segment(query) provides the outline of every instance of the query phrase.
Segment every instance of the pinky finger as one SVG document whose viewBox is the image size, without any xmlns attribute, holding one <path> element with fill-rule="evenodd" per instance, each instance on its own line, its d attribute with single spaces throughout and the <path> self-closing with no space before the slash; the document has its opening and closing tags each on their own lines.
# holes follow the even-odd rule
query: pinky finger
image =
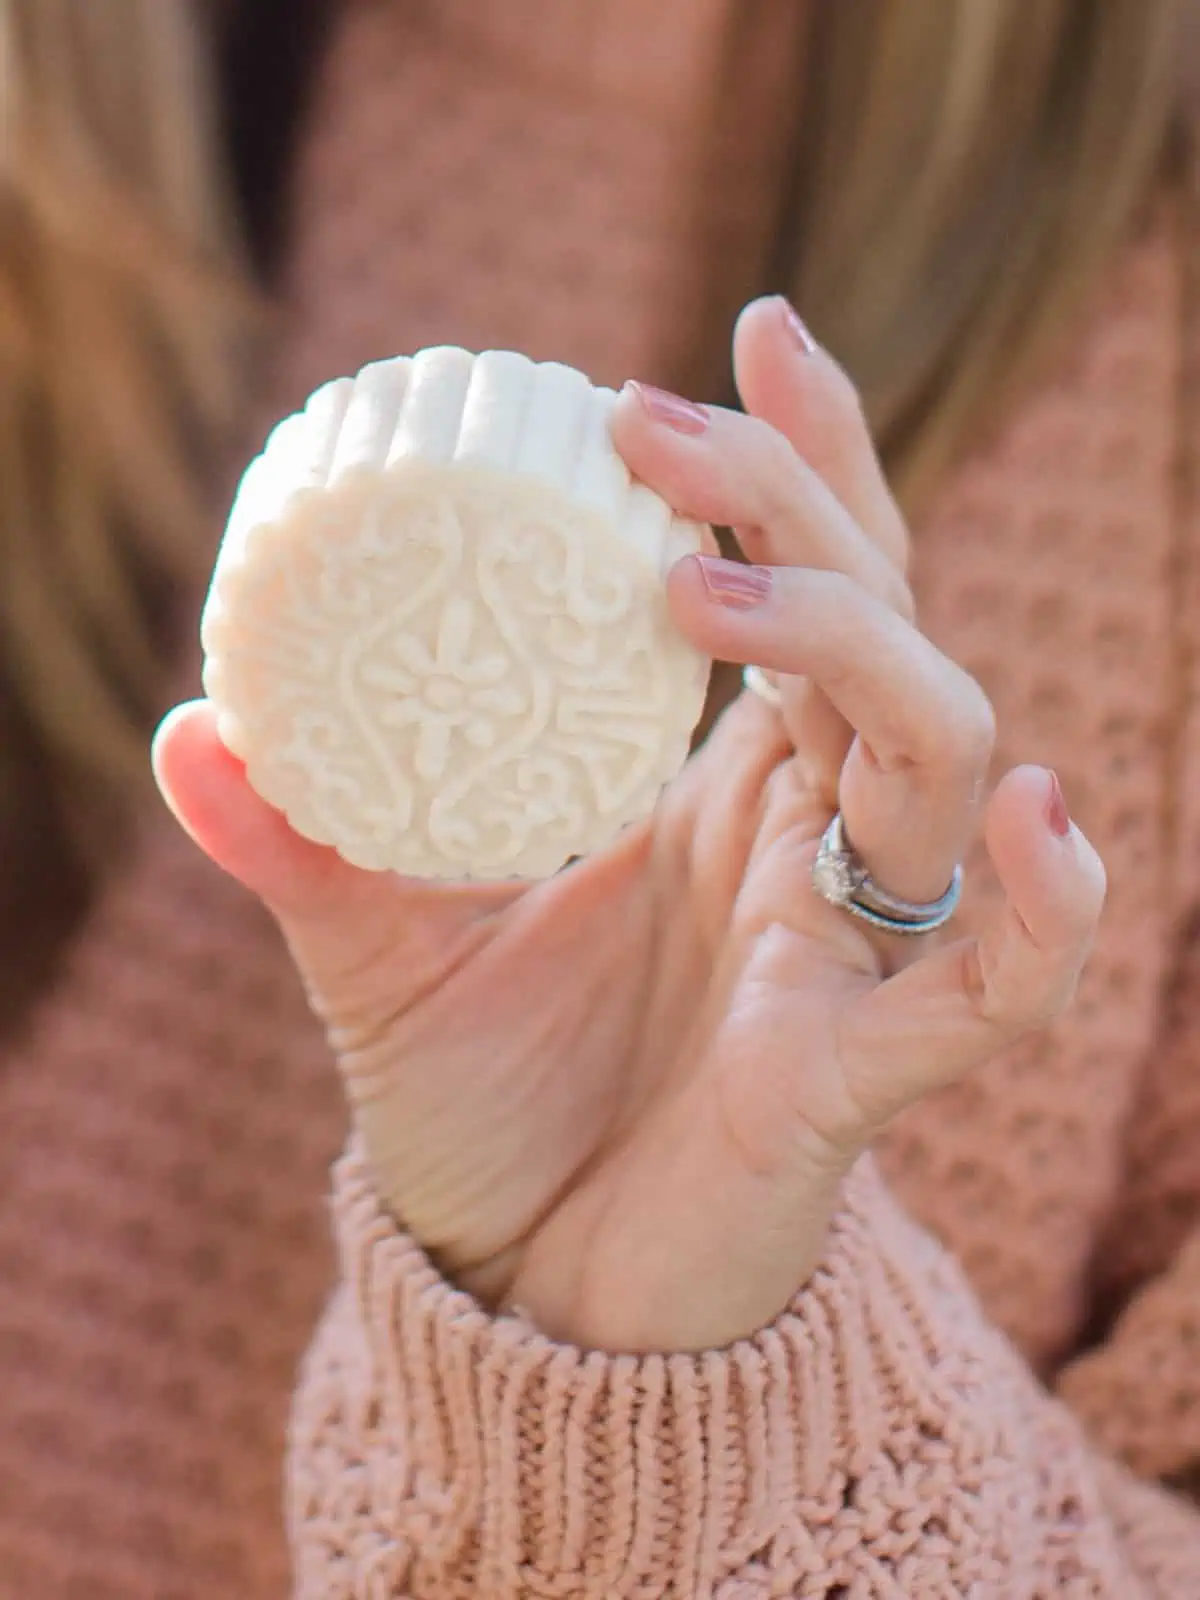
<svg viewBox="0 0 1200 1600">
<path fill-rule="evenodd" d="M 845 1082 L 868 1127 L 877 1128 L 913 1102 L 982 1065 L 1019 1037 L 1051 1022 L 1071 1003 L 1092 945 L 1106 890 L 1104 866 L 1090 843 L 1069 820 L 1056 777 L 1041 768 L 1025 767 L 1010 771 L 994 793 L 984 822 L 988 851 L 1006 897 L 1001 911 L 979 935 L 936 949 L 866 995 L 845 1017 L 839 1041 Z"/>
</svg>

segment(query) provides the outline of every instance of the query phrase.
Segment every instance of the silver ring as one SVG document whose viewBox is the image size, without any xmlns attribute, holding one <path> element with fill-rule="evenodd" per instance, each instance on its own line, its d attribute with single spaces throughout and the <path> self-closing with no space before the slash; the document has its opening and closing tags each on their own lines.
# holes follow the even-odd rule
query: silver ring
<svg viewBox="0 0 1200 1600">
<path fill-rule="evenodd" d="M 903 936 L 921 936 L 940 929 L 953 917 L 961 900 L 963 881 L 962 866 L 956 866 L 948 888 L 938 900 L 923 904 L 904 900 L 879 887 L 872 879 L 847 836 L 840 810 L 834 815 L 822 838 L 812 870 L 813 887 L 824 900 L 882 931 Z M 760 667 L 750 664 L 743 668 L 743 687 L 777 709 L 782 706 L 780 688 L 768 678 Z"/>
<path fill-rule="evenodd" d="M 825 901 L 885 932 L 908 936 L 928 934 L 945 925 L 955 913 L 961 899 L 963 876 L 961 865 L 955 868 L 949 887 L 938 900 L 924 904 L 906 901 L 890 894 L 874 883 L 848 839 L 840 811 L 833 817 L 822 838 L 812 870 L 812 886 Z"/>
<path fill-rule="evenodd" d="M 755 694 L 773 707 L 780 708 L 783 700 L 778 686 L 768 679 L 762 669 L 754 665 L 745 665 L 742 676 L 744 688 Z"/>
</svg>

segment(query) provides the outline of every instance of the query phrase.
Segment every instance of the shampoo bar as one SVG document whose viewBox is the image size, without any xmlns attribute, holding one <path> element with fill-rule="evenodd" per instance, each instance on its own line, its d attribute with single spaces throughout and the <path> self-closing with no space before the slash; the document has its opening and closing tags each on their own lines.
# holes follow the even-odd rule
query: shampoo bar
<svg viewBox="0 0 1200 1600">
<path fill-rule="evenodd" d="M 704 701 L 709 665 L 676 630 L 667 614 L 663 578 L 669 564 L 706 541 L 708 529 L 676 517 L 661 498 L 632 479 L 610 440 L 609 417 L 615 396 L 566 366 L 534 363 L 519 354 L 440 348 L 367 366 L 356 378 L 329 383 L 276 429 L 241 481 L 203 614 L 204 682 L 225 745 L 245 762 L 249 781 L 296 829 L 364 868 L 449 879 L 537 878 L 611 841 L 624 825 L 649 813 L 663 785 L 683 764 Z"/>
</svg>

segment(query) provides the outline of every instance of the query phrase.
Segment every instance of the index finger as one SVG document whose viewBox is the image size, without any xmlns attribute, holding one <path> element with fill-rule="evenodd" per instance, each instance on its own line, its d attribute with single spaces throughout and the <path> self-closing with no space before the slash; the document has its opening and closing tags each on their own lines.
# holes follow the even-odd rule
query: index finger
<svg viewBox="0 0 1200 1600">
<path fill-rule="evenodd" d="M 632 472 L 685 517 L 734 529 L 741 540 L 753 544 L 753 558 L 772 566 L 801 566 L 845 574 L 905 618 L 912 615 L 911 595 L 897 565 L 869 538 L 820 477 L 796 453 L 783 435 L 764 421 L 719 407 L 698 407 L 644 385 L 628 384 L 619 396 L 611 418 L 612 439 Z"/>
</svg>

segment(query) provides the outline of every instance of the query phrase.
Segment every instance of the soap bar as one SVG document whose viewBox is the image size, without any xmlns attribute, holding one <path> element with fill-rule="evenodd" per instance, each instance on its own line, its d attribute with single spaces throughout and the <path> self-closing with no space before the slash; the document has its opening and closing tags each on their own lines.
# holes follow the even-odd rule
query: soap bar
<svg viewBox="0 0 1200 1600">
<path fill-rule="evenodd" d="M 616 396 L 569 367 L 509 353 L 437 348 L 375 364 L 319 389 L 301 412 L 280 423 L 244 476 L 221 544 L 202 620 L 205 692 L 217 710 L 220 738 L 245 764 L 249 783 L 300 832 L 366 869 L 446 879 L 539 878 L 609 843 L 625 825 L 650 813 L 663 786 L 682 766 L 704 702 L 709 664 L 674 627 L 665 605 L 664 574 L 675 559 L 704 547 L 710 530 L 674 515 L 664 500 L 631 476 L 612 444 L 608 422 Z"/>
</svg>

